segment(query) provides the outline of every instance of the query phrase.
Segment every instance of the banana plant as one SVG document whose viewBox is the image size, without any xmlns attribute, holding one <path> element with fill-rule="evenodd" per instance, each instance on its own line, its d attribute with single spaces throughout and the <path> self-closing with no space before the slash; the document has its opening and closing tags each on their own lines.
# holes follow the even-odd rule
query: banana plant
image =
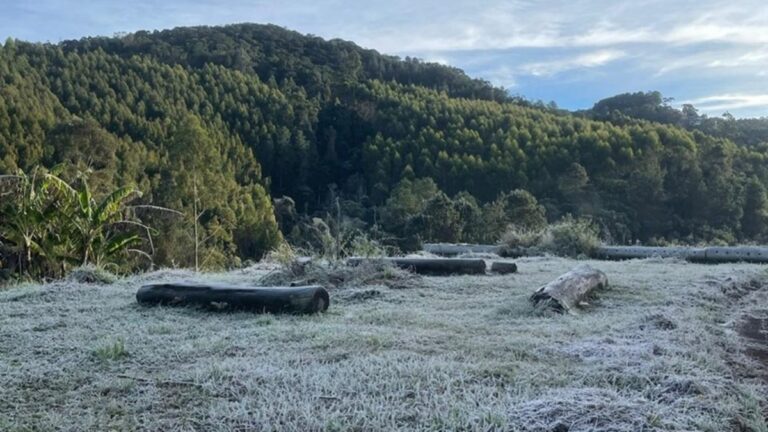
<svg viewBox="0 0 768 432">
<path fill-rule="evenodd" d="M 69 218 L 70 235 L 73 242 L 73 253 L 71 258 L 82 265 L 90 263 L 97 265 L 101 264 L 104 260 L 124 251 L 131 246 L 142 241 L 139 235 L 123 232 L 115 227 L 120 224 L 135 223 L 124 217 L 124 210 L 129 202 L 141 196 L 141 192 L 133 187 L 122 187 L 115 190 L 99 201 L 95 199 L 91 193 L 86 176 L 82 175 L 77 189 L 63 182 L 58 184 L 58 188 L 70 196 L 69 207 L 65 211 Z"/>
<path fill-rule="evenodd" d="M 0 252 L 9 266 L 15 266 L 18 273 L 30 276 L 40 276 L 54 254 L 59 235 L 52 229 L 58 216 L 57 208 L 53 204 L 48 192 L 50 178 L 59 178 L 53 173 L 44 173 L 40 168 L 36 168 L 29 174 L 20 171 L 15 175 L 0 175 L 0 222 Z"/>
<path fill-rule="evenodd" d="M 128 203 L 141 196 L 141 192 L 132 187 L 120 187 L 99 200 L 92 195 L 88 182 L 87 174 L 81 173 L 77 182 L 70 184 L 58 176 L 62 168 L 55 168 L 49 171 L 42 168 L 35 168 L 27 174 L 21 171 L 14 175 L 0 175 L 0 267 L 7 267 L 18 274 L 36 278 L 60 275 L 66 271 L 66 262 L 77 266 L 90 263 L 97 265 L 127 250 L 142 254 L 151 260 L 151 256 L 142 251 L 129 247 L 142 241 L 141 237 L 133 233 L 137 227 L 146 232 L 150 245 L 153 230 L 137 219 L 124 217 L 129 210 Z"/>
</svg>

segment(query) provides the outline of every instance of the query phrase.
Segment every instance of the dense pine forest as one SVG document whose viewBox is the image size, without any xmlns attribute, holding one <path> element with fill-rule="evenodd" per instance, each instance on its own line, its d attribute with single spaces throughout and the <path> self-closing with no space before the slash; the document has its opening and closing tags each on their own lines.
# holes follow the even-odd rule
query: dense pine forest
<svg viewBox="0 0 768 432">
<path fill-rule="evenodd" d="M 88 247 L 64 247 L 56 226 L 36 231 L 32 223 L 60 207 L 52 184 L 68 185 L 84 219 L 93 220 L 91 209 L 121 189 L 130 200 L 112 202 L 113 218 L 99 219 L 82 237 L 101 248 L 105 258 L 129 244 L 142 254 L 128 254 L 119 261 L 123 267 L 168 266 L 230 267 L 261 256 L 285 240 L 299 247 L 313 247 L 313 232 L 355 230 L 380 243 L 406 250 L 423 241 L 497 242 L 510 224 L 531 230 L 566 217 L 588 220 L 606 241 L 617 243 L 761 242 L 768 232 L 768 120 L 702 116 L 691 105 L 675 110 L 656 92 L 627 94 L 600 101 L 589 111 L 570 113 L 542 103 L 532 103 L 450 67 L 388 56 L 339 40 L 326 41 L 273 26 L 243 24 L 223 27 L 197 27 L 43 44 L 7 40 L 0 49 L 0 195 L 0 264 L 9 268 L 22 268 L 36 258 L 62 254 L 78 265 L 89 261 Z M 50 194 L 26 222 L 15 222 L 31 195 Z M 44 236 L 53 237 L 50 248 L 41 245 Z"/>
</svg>

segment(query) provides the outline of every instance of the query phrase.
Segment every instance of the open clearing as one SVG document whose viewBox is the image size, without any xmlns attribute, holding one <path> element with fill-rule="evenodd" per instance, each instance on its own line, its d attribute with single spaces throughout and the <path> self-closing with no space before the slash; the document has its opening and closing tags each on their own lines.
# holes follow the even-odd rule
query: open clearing
<svg viewBox="0 0 768 432">
<path fill-rule="evenodd" d="M 331 307 L 326 315 L 284 316 L 206 312 L 189 308 L 139 307 L 134 292 L 143 282 L 193 278 L 191 272 L 163 271 L 122 280 L 109 286 L 64 282 L 0 290 L 0 431 L 99 430 L 312 431 L 327 430 L 393 430 L 650 431 L 654 430 L 765 431 L 766 377 L 737 331 L 744 315 L 762 316 L 768 307 L 764 265 L 703 265 L 658 259 L 587 263 L 606 272 L 611 285 L 578 316 L 553 314 L 533 309 L 526 299 L 535 289 L 575 266 L 577 261 L 555 258 L 518 259 L 521 273 L 503 276 L 427 277 L 414 280 L 411 288 L 390 289 L 379 285 L 331 291 Z M 265 272 L 253 269 L 199 277 L 229 282 L 253 283 Z"/>
</svg>

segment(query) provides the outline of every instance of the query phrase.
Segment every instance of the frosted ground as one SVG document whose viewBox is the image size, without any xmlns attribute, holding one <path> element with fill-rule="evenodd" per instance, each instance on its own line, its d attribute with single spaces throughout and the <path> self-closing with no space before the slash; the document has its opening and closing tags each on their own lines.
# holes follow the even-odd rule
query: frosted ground
<svg viewBox="0 0 768 432">
<path fill-rule="evenodd" d="M 577 316 L 555 315 L 530 308 L 526 298 L 533 290 L 574 266 L 575 261 L 553 258 L 521 259 L 519 275 L 412 279 L 404 289 L 378 285 L 332 289 L 329 313 L 315 316 L 280 316 L 208 312 L 184 308 L 144 308 L 135 304 L 134 293 L 143 282 L 193 277 L 190 272 L 164 271 L 103 285 L 61 282 L 40 286 L 24 286 L 0 291 L 0 431 L 94 430 L 219 431 L 272 430 L 300 431 L 339 430 L 376 431 L 392 430 L 651 431 L 655 430 L 766 431 L 764 412 L 768 396 L 764 372 L 745 352 L 747 347 L 736 331 L 745 311 L 757 316 L 768 309 L 765 268 L 757 265 L 698 265 L 669 260 L 644 260 L 589 263 L 606 272 L 612 285 Z M 251 269 L 203 277 L 245 283 L 256 281 L 265 271 Z"/>
</svg>

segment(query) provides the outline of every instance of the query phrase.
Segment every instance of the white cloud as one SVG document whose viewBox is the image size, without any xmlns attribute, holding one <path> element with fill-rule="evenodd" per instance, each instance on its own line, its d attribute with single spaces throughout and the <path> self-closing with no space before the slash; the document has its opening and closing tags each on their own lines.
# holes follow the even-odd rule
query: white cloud
<svg viewBox="0 0 768 432">
<path fill-rule="evenodd" d="M 455 2 L 447 1 L 438 6 L 431 1 L 420 2 L 414 8 L 412 18 L 400 23 L 400 30 L 392 33 L 388 25 L 377 31 L 369 31 L 362 37 L 366 43 L 384 50 L 407 51 L 487 50 L 492 49 L 573 47 L 609 47 L 624 44 L 658 44 L 691 45 L 714 42 L 733 44 L 756 45 L 768 43 L 768 5 L 762 0 L 745 0 L 726 2 L 721 0 L 679 1 L 672 2 L 659 0 L 631 2 L 618 2 L 607 0 L 512 2 L 511 6 L 501 0 L 474 1 L 474 6 L 456 6 Z"/>
<path fill-rule="evenodd" d="M 571 57 L 556 60 L 541 62 L 536 62 L 523 65 L 519 69 L 528 74 L 536 76 L 545 76 L 558 74 L 558 73 L 575 69 L 598 67 L 602 66 L 626 56 L 625 52 L 618 50 L 606 49 L 586 53 Z"/>
<path fill-rule="evenodd" d="M 702 111 L 707 112 L 715 112 L 720 113 L 730 110 L 736 110 L 748 108 L 768 108 L 768 94 L 721 94 L 697 98 L 679 102 L 680 105 L 685 104 L 693 104 Z"/>
</svg>

